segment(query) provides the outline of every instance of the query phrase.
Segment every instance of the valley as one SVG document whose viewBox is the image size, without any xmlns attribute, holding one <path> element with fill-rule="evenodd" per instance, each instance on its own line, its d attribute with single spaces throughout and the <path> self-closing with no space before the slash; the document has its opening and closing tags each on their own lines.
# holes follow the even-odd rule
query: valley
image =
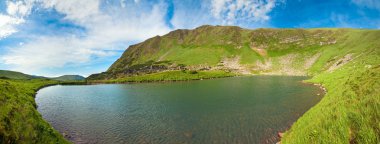
<svg viewBox="0 0 380 144">
<path fill-rule="evenodd" d="M 174 81 L 200 80 L 227 77 L 259 75 L 304 76 L 312 77 L 303 82 L 317 84 L 323 86 L 327 92 L 318 103 L 307 111 L 285 131 L 280 143 L 375 143 L 379 141 L 380 127 L 379 123 L 380 119 L 380 69 L 380 30 L 352 29 L 257 29 L 253 30 L 232 26 L 213 26 L 205 25 L 192 30 L 176 30 L 165 35 L 151 38 L 143 42 L 129 47 L 118 60 L 109 67 L 105 72 L 91 75 L 85 79 L 85 83 L 90 84 Z M 62 83 L 54 80 L 34 78 L 20 74 L 14 74 L 18 77 L 2 77 L 2 98 L 1 102 L 2 116 L 0 131 L 3 140 L 7 142 L 22 142 L 32 139 L 36 142 L 54 141 L 67 142 L 45 122 L 35 108 L 33 96 L 40 86 Z M 27 111 L 35 116 L 31 117 L 29 114 L 18 116 L 16 111 Z M 28 108 L 12 105 L 13 100 L 19 105 L 27 104 Z M 28 126 L 28 132 L 22 133 L 17 131 Z M 67 77 L 74 80 L 73 85 L 78 77 L 71 76 Z M 32 118 L 28 121 L 21 121 L 26 118 Z"/>
</svg>

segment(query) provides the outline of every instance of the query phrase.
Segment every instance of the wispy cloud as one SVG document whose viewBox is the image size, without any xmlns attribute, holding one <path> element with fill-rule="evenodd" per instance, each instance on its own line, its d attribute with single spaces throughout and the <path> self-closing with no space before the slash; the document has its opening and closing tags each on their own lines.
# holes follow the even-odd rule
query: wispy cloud
<svg viewBox="0 0 380 144">
<path fill-rule="evenodd" d="M 192 1 L 174 1 L 175 8 L 175 12 L 173 18 L 171 22 L 175 28 L 194 28 L 198 26 L 206 24 L 213 25 L 235 25 L 248 28 L 269 27 L 268 21 L 271 19 L 270 12 L 272 12 L 275 7 L 280 5 L 284 3 L 284 0 L 209 0 L 205 1 L 203 0 L 199 1 L 196 0 Z"/>
<path fill-rule="evenodd" d="M 260 22 L 269 20 L 270 18 L 268 15 L 276 5 L 276 0 L 212 0 L 211 3 L 211 7 L 212 7 L 211 11 L 214 17 L 218 19 L 222 19 L 224 23 L 229 24 L 233 24 L 237 23 L 242 20 L 247 21 L 247 20 L 253 22 Z"/>
<path fill-rule="evenodd" d="M 352 0 L 353 3 L 359 6 L 364 7 L 365 7 L 378 10 L 380 11 L 380 1 L 378 0 Z"/>
</svg>

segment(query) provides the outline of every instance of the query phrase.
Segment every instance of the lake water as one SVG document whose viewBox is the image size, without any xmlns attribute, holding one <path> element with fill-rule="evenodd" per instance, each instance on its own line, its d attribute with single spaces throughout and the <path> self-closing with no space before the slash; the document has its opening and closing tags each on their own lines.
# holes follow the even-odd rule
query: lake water
<svg viewBox="0 0 380 144">
<path fill-rule="evenodd" d="M 307 77 L 261 76 L 252 77 L 238 77 L 196 81 L 159 83 L 117 84 L 58 86 L 53 86 L 42 89 L 37 93 L 36 100 L 38 110 L 51 125 L 61 133 L 65 133 L 67 139 L 75 143 L 161 143 L 165 144 L 178 143 L 203 143 L 208 144 L 215 143 L 219 144 L 228 143 L 275 143 L 278 139 L 277 133 L 287 129 L 305 112 L 318 102 L 321 98 L 322 91 L 317 87 L 301 83 Z"/>
</svg>

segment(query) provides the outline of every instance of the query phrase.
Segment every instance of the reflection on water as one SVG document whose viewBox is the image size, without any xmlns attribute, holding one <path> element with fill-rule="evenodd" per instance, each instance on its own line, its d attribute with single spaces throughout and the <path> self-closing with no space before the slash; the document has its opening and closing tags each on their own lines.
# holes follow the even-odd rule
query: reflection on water
<svg viewBox="0 0 380 144">
<path fill-rule="evenodd" d="M 49 123 L 60 132 L 65 134 L 67 138 L 75 143 L 209 143 L 273 143 L 278 140 L 277 132 L 286 130 L 290 125 L 306 111 L 322 98 L 316 94 L 321 93 L 319 88 L 303 84 L 299 82 L 307 77 L 259 76 L 253 77 L 240 77 L 198 81 L 162 83 L 122 84 L 112 84 L 77 86 L 54 86 L 42 89 L 38 93 L 36 99 L 38 110 Z"/>
</svg>

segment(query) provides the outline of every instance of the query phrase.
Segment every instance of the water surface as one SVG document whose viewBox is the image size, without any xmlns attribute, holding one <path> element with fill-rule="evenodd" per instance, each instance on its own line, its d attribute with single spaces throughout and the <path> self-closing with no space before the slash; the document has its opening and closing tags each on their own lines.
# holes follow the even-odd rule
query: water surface
<svg viewBox="0 0 380 144">
<path fill-rule="evenodd" d="M 65 134 L 67 138 L 75 143 L 200 143 L 273 143 L 278 140 L 277 133 L 285 130 L 298 118 L 322 98 L 316 94 L 321 93 L 319 88 L 301 83 L 305 77 L 261 76 L 253 77 L 239 77 L 197 81 L 162 83 L 118 84 L 62 86 L 53 86 L 39 90 L 36 99 L 38 110 L 49 123 L 60 132 Z"/>
</svg>

